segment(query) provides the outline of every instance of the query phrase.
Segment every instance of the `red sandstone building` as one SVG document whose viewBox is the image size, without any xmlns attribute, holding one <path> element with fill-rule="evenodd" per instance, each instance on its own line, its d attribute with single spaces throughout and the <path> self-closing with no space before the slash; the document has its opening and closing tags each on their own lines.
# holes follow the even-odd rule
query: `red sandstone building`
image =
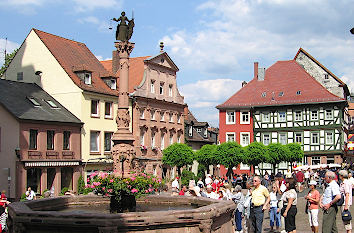
<svg viewBox="0 0 354 233">
<path fill-rule="evenodd" d="M 305 153 L 304 163 L 312 165 L 323 163 L 340 163 L 344 160 L 350 160 L 346 155 L 346 150 L 348 127 L 347 97 L 349 93 L 348 87 L 336 76 L 304 50 L 300 49 L 293 60 L 277 62 L 267 69 L 258 67 L 258 63 L 255 63 L 253 79 L 222 104 L 217 106 L 219 112 L 220 142 L 235 141 L 245 146 L 254 141 L 262 142 L 265 146 L 271 143 L 300 143 Z M 272 168 L 270 164 L 261 164 L 261 170 L 271 172 Z M 284 162 L 276 167 L 280 170 L 288 170 L 288 164 Z"/>
<path fill-rule="evenodd" d="M 19 198 L 26 190 L 29 185 L 36 193 L 42 193 L 46 189 L 54 191 L 53 195 L 58 196 L 61 190 L 65 187 L 77 193 L 77 187 L 78 179 L 82 172 L 81 159 L 81 121 L 61 105 L 57 101 L 35 84 L 22 83 L 4 80 L 0 80 L 0 153 L 1 161 L 0 190 L 7 190 L 9 198 Z"/>
</svg>

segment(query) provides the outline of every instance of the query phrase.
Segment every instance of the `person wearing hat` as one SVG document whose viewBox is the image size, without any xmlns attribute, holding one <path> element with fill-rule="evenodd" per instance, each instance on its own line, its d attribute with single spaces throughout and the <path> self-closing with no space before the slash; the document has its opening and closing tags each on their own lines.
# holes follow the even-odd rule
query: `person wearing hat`
<svg viewBox="0 0 354 233">
<path fill-rule="evenodd" d="M 344 198 L 344 203 L 341 210 L 342 213 L 347 211 L 349 210 L 351 205 L 352 205 L 352 183 L 349 181 L 348 176 L 348 171 L 346 170 L 340 170 L 339 173 L 339 178 L 342 182 L 341 181 L 340 190 L 342 196 L 343 194 Z M 347 233 L 351 233 L 352 227 L 351 221 L 346 221 L 342 219 L 343 221 L 343 223 Z"/>
<path fill-rule="evenodd" d="M 308 211 L 309 223 L 313 233 L 318 233 L 319 224 L 318 223 L 319 204 L 320 198 L 320 194 L 318 190 L 316 190 L 316 187 L 317 183 L 315 180 L 311 180 L 309 183 L 310 190 L 307 196 L 305 196 L 306 201 L 307 199 Z"/>
<path fill-rule="evenodd" d="M 173 194 L 174 193 L 178 193 L 179 191 L 179 181 L 178 183 L 179 177 L 176 177 L 172 183 L 171 185 L 172 189 Z"/>
</svg>

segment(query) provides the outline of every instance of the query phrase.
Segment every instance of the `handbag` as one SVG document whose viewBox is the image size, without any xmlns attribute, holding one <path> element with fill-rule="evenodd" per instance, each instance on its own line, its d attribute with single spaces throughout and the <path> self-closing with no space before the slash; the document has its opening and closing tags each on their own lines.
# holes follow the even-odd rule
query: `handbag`
<svg viewBox="0 0 354 233">
<path fill-rule="evenodd" d="M 349 210 L 344 210 L 342 213 L 342 220 L 345 222 L 353 220 L 352 219 L 352 218 L 351 214 Z"/>
<path fill-rule="evenodd" d="M 344 204 L 345 198 L 343 194 L 341 194 L 341 197 L 336 203 L 337 206 L 342 206 Z"/>
</svg>

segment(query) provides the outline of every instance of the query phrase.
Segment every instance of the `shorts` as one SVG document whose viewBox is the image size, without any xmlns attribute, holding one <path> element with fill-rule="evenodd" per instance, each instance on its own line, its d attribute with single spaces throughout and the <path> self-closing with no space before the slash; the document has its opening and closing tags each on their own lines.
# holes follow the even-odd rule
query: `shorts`
<svg viewBox="0 0 354 233">
<path fill-rule="evenodd" d="M 319 209 L 313 209 L 309 210 L 308 214 L 309 218 L 309 222 L 310 226 L 319 226 L 318 221 L 318 215 Z"/>
</svg>

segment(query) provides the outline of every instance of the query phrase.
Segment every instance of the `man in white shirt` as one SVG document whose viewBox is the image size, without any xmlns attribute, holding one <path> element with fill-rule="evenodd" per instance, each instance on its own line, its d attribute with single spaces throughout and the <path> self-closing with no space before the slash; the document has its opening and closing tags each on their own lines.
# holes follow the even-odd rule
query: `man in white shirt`
<svg viewBox="0 0 354 233">
<path fill-rule="evenodd" d="M 35 197 L 35 193 L 32 189 L 31 191 L 31 187 L 28 187 L 28 190 L 26 192 L 26 199 L 29 200 L 33 200 Z"/>
<path fill-rule="evenodd" d="M 211 175 L 209 174 L 208 173 L 205 179 L 205 184 L 206 186 L 210 184 L 212 184 L 213 180 L 212 182 Z"/>
<path fill-rule="evenodd" d="M 178 193 L 179 189 L 179 182 L 178 181 L 179 177 L 176 177 L 172 183 L 171 185 L 173 194 L 174 192 Z"/>
<path fill-rule="evenodd" d="M 218 199 L 218 195 L 214 192 L 212 191 L 212 187 L 211 185 L 207 185 L 207 188 L 205 193 L 204 193 L 206 197 L 213 199 Z"/>
<path fill-rule="evenodd" d="M 336 217 L 338 210 L 336 203 L 341 197 L 339 186 L 335 180 L 334 180 L 336 176 L 334 172 L 330 171 L 327 171 L 325 175 L 325 181 L 328 185 L 325 190 L 321 198 L 320 203 L 320 207 L 324 210 L 323 214 L 322 233 L 338 233 L 337 227 L 336 224 Z"/>
</svg>

